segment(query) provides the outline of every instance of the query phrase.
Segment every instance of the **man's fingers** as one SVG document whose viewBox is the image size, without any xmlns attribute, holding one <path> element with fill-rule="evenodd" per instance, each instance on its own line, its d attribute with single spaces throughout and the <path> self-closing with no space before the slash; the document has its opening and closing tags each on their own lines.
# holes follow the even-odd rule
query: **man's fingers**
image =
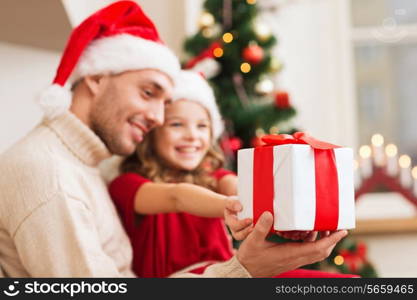
<svg viewBox="0 0 417 300">
<path fill-rule="evenodd" d="M 259 243 L 259 245 L 263 242 L 264 242 L 273 224 L 273 217 L 271 213 L 267 211 L 266 210 L 260 217 L 254 227 L 250 235 L 248 236 L 247 240 L 251 239 L 250 240 L 255 243 Z"/>
<path fill-rule="evenodd" d="M 330 254 L 332 250 L 338 242 L 348 234 L 346 230 L 341 230 L 333 233 L 317 241 L 317 245 L 324 251 L 324 256 L 322 259 L 326 258 Z"/>
<path fill-rule="evenodd" d="M 249 234 L 253 229 L 253 227 L 251 226 L 249 226 L 244 229 L 240 231 L 235 232 L 233 235 L 233 237 L 237 240 L 244 240 Z"/>
</svg>

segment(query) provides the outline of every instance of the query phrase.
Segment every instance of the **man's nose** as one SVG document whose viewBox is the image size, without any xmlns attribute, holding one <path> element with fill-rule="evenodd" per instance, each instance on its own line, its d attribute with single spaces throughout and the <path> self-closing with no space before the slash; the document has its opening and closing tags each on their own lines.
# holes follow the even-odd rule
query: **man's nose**
<svg viewBox="0 0 417 300">
<path fill-rule="evenodd" d="M 151 128 L 162 126 L 164 122 L 164 111 L 165 107 L 163 102 L 158 102 L 154 101 L 156 102 L 150 104 L 147 111 L 146 115 L 147 121 L 148 121 Z"/>
</svg>

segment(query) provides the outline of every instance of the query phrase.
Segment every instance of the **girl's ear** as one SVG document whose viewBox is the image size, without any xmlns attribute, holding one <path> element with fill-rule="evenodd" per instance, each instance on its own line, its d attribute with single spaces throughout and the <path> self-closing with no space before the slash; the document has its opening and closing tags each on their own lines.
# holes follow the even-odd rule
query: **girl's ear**
<svg viewBox="0 0 417 300">
<path fill-rule="evenodd" d="M 90 76 L 85 76 L 84 79 L 86 86 L 93 96 L 96 96 L 99 92 L 103 85 L 105 80 L 104 80 L 106 76 L 104 75 L 88 75 Z"/>
</svg>

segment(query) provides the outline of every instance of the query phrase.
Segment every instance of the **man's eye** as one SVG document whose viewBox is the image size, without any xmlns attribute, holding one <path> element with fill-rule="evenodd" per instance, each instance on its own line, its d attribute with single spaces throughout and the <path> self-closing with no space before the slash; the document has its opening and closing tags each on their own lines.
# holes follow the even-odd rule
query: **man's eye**
<svg viewBox="0 0 417 300">
<path fill-rule="evenodd" d="M 152 91 L 148 90 L 144 90 L 143 92 L 146 97 L 152 97 L 153 95 Z"/>
</svg>

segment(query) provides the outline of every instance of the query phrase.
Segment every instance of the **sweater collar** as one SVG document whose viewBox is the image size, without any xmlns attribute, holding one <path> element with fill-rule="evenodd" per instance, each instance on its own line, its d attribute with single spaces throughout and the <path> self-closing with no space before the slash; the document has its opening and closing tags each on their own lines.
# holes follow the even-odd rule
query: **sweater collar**
<svg viewBox="0 0 417 300">
<path fill-rule="evenodd" d="M 68 111 L 58 117 L 51 120 L 44 120 L 44 124 L 53 130 L 64 144 L 73 154 L 75 156 L 84 163 L 90 166 L 95 167 L 103 160 L 110 157 L 111 154 L 102 141 L 92 130 L 73 114 Z"/>
</svg>

